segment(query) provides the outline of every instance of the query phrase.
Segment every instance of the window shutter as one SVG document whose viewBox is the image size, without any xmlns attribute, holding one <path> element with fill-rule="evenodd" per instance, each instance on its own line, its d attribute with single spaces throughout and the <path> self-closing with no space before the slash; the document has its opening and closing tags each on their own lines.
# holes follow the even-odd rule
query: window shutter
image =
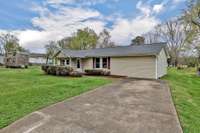
<svg viewBox="0 0 200 133">
<path fill-rule="evenodd" d="M 95 58 L 93 58 L 93 68 L 95 68 Z"/>
<path fill-rule="evenodd" d="M 110 57 L 108 57 L 108 69 L 110 69 Z"/>
</svg>

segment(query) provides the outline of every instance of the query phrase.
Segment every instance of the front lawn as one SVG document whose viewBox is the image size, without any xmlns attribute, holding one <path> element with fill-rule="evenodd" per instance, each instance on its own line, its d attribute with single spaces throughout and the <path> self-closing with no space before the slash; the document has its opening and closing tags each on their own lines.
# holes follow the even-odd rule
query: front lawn
<svg viewBox="0 0 200 133">
<path fill-rule="evenodd" d="M 106 78 L 100 77 L 85 77 L 79 78 L 59 77 L 46 75 L 37 67 L 33 67 L 28 69 L 12 69 L 0 68 L 0 128 L 2 128 L 22 117 L 32 112 L 49 105 L 66 99 L 80 94 L 103 85 L 110 83 L 111 81 Z"/>
<path fill-rule="evenodd" d="M 172 93 L 173 99 L 181 122 L 182 128 L 183 126 L 184 133 L 200 133 L 200 77 L 196 76 L 195 71 L 195 70 L 190 68 L 182 70 L 179 70 L 172 68 L 168 70 L 168 75 L 163 78 L 164 79 L 169 81 Z"/>
</svg>

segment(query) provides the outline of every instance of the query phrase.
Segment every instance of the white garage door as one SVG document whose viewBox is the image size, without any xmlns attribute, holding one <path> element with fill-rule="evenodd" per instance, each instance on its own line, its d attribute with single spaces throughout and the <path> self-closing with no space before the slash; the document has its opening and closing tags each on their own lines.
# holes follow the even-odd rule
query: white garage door
<svg viewBox="0 0 200 133">
<path fill-rule="evenodd" d="M 130 77 L 143 78 L 151 78 L 155 79 L 156 77 L 156 58 L 152 56 L 153 57 L 112 57 L 111 60 L 111 74 L 114 75 L 126 76 Z"/>
</svg>

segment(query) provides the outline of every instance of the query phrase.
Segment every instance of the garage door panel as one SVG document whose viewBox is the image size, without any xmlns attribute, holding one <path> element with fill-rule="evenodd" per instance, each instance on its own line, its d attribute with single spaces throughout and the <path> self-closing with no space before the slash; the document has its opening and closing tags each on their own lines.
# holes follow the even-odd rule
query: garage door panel
<svg viewBox="0 0 200 133">
<path fill-rule="evenodd" d="M 111 58 L 111 74 L 114 75 L 118 75 L 131 77 L 146 78 L 155 78 L 155 57 L 119 57 L 121 58 L 114 57 L 116 58 Z"/>
</svg>

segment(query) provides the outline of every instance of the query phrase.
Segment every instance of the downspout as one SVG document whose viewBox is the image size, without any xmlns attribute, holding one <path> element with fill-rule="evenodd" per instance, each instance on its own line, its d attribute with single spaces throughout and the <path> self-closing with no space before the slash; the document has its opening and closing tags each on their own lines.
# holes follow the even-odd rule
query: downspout
<svg viewBox="0 0 200 133">
<path fill-rule="evenodd" d="M 155 59 L 156 61 L 155 66 L 156 64 L 155 70 L 156 68 L 155 73 L 156 71 L 155 78 L 158 79 L 158 58 L 156 54 L 156 59 Z"/>
</svg>

